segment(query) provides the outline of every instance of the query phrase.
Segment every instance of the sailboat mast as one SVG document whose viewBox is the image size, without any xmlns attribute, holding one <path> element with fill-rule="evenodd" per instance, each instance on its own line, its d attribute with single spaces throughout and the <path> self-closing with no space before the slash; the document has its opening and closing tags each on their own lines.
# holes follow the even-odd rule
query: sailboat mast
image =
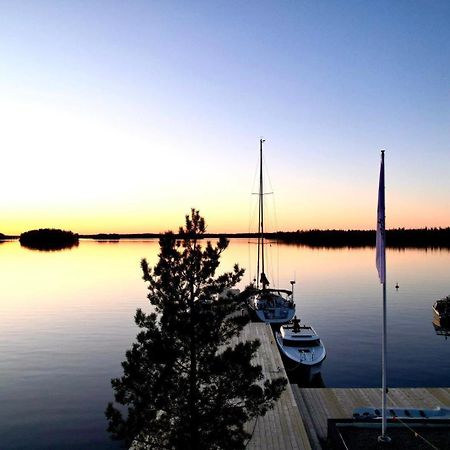
<svg viewBox="0 0 450 450">
<path fill-rule="evenodd" d="M 256 282 L 256 288 L 259 289 L 260 279 L 260 263 L 261 257 L 260 259 L 261 251 L 261 190 L 262 176 L 261 172 L 262 150 L 262 143 L 260 139 L 260 176 L 258 192 L 258 221 L 257 244 L 257 259 Z"/>
<path fill-rule="evenodd" d="M 264 139 L 260 139 L 260 174 L 259 197 L 259 212 L 260 222 L 259 227 L 260 245 L 259 247 L 261 255 L 261 270 L 258 274 L 261 280 L 263 290 L 266 286 L 265 279 L 265 266 L 264 243 L 264 196 L 263 173 L 263 167 L 262 150 Z"/>
</svg>

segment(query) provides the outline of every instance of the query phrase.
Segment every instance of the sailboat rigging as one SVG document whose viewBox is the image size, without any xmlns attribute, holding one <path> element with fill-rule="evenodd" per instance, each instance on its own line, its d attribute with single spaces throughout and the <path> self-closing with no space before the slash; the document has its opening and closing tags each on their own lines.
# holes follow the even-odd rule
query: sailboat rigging
<svg viewBox="0 0 450 450">
<path fill-rule="evenodd" d="M 265 257 L 264 200 L 264 191 L 263 168 L 262 156 L 264 139 L 260 139 L 259 189 L 258 196 L 258 227 L 257 250 L 257 271 L 256 284 L 251 291 L 251 295 L 248 298 L 248 306 L 253 318 L 258 321 L 274 324 L 286 323 L 294 317 L 295 309 L 292 290 L 278 289 L 269 289 L 270 284 L 265 271 Z"/>
</svg>

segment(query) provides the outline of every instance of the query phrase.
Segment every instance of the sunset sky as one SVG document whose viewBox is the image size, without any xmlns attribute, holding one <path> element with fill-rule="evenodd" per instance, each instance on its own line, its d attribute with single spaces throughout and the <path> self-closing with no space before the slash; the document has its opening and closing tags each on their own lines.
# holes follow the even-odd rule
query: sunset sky
<svg viewBox="0 0 450 450">
<path fill-rule="evenodd" d="M 386 149 L 386 227 L 450 226 L 450 1 L 129 1 L 0 1 L 0 144 L 2 169 L 0 179 L 0 232 L 14 235 L 33 228 L 51 227 L 68 229 L 80 233 L 103 232 L 157 232 L 178 226 L 193 205 L 206 217 L 209 231 L 248 231 L 251 227 L 260 136 L 265 138 L 265 164 L 271 180 L 266 189 L 275 195 L 267 197 L 272 231 L 318 228 L 375 229 L 380 149 Z"/>
</svg>

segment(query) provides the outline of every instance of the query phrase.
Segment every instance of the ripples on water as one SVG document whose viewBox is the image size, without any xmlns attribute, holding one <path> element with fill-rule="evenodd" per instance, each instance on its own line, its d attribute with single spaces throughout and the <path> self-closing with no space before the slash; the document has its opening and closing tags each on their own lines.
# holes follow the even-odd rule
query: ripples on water
<svg viewBox="0 0 450 450">
<path fill-rule="evenodd" d="M 0 246 L 0 405 L 0 448 L 11 449 L 90 449 L 118 448 L 105 431 L 104 409 L 113 396 L 109 378 L 121 375 L 121 363 L 136 334 L 133 318 L 136 307 L 149 308 L 145 283 L 141 280 L 140 259 L 145 256 L 152 266 L 156 261 L 158 248 L 156 241 L 124 241 L 108 244 L 82 240 L 79 247 L 56 253 L 34 252 L 21 248 L 17 242 L 7 242 Z M 328 355 L 323 367 L 322 380 L 326 387 L 375 387 L 380 385 L 382 291 L 376 275 L 374 249 L 311 249 L 297 246 L 273 245 L 271 255 L 273 270 L 269 277 L 280 287 L 289 287 L 289 280 L 296 278 L 296 308 L 303 321 L 312 324 L 324 341 Z M 389 362 L 388 383 L 392 386 L 448 386 L 450 382 L 450 340 L 437 336 L 433 327 L 431 306 L 435 300 L 450 293 L 450 251 L 388 250 L 388 304 Z M 221 271 L 230 270 L 234 262 L 252 268 L 255 262 L 249 258 L 249 249 L 246 240 L 234 240 L 224 254 Z M 254 277 L 254 268 L 244 276 L 242 286 Z M 398 281 L 400 289 L 393 288 Z"/>
</svg>

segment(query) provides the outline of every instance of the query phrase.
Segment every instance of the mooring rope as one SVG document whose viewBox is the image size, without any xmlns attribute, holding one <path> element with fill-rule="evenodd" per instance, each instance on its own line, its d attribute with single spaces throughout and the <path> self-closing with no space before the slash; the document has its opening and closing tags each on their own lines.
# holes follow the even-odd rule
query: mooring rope
<svg viewBox="0 0 450 450">
<path fill-rule="evenodd" d="M 397 416 L 391 412 L 391 417 L 394 421 L 398 421 L 410 431 L 413 433 L 416 438 L 419 438 L 424 442 L 431 448 L 435 450 L 439 450 L 440 449 L 430 442 L 423 436 L 411 427 Z M 389 409 L 402 409 L 394 404 L 395 405 Z M 388 391 L 388 396 L 391 401 L 391 404 L 394 403 L 390 397 Z"/>
</svg>

